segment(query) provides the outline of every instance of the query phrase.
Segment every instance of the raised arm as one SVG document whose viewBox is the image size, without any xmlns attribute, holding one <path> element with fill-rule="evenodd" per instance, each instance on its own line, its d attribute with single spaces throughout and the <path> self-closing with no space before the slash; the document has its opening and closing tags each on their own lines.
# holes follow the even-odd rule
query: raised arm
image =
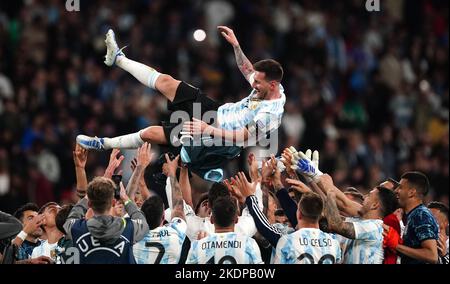
<svg viewBox="0 0 450 284">
<path fill-rule="evenodd" d="M 178 167 L 178 164 L 180 156 L 178 155 L 175 159 L 171 160 L 167 154 L 165 154 L 166 162 L 164 166 L 165 167 L 164 171 L 169 178 L 171 186 L 172 208 L 171 215 L 171 219 L 177 217 L 186 220 L 184 210 L 184 202 L 182 193 L 176 175 L 176 171 Z"/>
<path fill-rule="evenodd" d="M 124 204 L 125 210 L 128 214 L 133 224 L 133 244 L 142 240 L 149 229 L 144 213 L 142 212 L 127 194 L 126 190 L 121 181 L 120 186 L 120 198 Z"/>
<path fill-rule="evenodd" d="M 77 195 L 81 200 L 86 194 L 86 192 L 88 183 L 85 170 L 86 162 L 87 162 L 88 152 L 87 150 L 83 148 L 77 143 L 73 152 L 73 156 L 74 164 L 76 175 L 76 187 Z"/>
<path fill-rule="evenodd" d="M 249 83 L 251 83 L 250 81 L 250 77 L 255 71 L 252 64 L 248 59 L 243 52 L 235 35 L 232 29 L 229 28 L 225 26 L 218 26 L 218 29 L 221 33 L 224 38 L 233 46 L 236 59 L 236 62 L 241 72 Z"/>
<path fill-rule="evenodd" d="M 137 190 L 138 190 L 141 179 L 144 175 L 145 170 L 151 161 L 153 156 L 151 152 L 151 144 L 146 142 L 137 150 L 137 161 L 136 166 L 132 175 L 127 185 L 126 189 L 129 196 L 131 200 L 135 200 L 135 195 Z"/>
<path fill-rule="evenodd" d="M 193 205 L 192 198 L 192 192 L 190 183 L 189 179 L 189 175 L 188 168 L 182 166 L 180 170 L 180 181 L 179 181 L 182 193 L 182 196 L 184 200 L 189 206 L 194 207 Z"/>
<path fill-rule="evenodd" d="M 358 216 L 358 213 L 361 209 L 362 205 L 356 202 L 351 200 L 340 190 L 334 186 L 332 179 L 328 174 L 322 175 L 316 185 L 327 195 L 331 192 L 335 195 L 337 207 L 348 215 L 351 216 Z"/>
<path fill-rule="evenodd" d="M 120 150 L 118 149 L 113 149 L 110 155 L 110 158 L 109 163 L 105 171 L 104 176 L 104 177 L 111 178 L 115 171 L 120 165 L 124 158 L 123 154 L 118 157 L 116 157 L 120 154 Z"/>
<path fill-rule="evenodd" d="M 333 232 L 341 235 L 347 238 L 351 239 L 355 239 L 355 229 L 353 223 L 348 222 L 344 222 L 341 217 L 338 209 L 336 203 L 336 197 L 335 193 L 331 191 L 327 194 L 327 198 L 326 205 L 324 209 L 324 214 L 328 222 L 328 228 Z"/>
<path fill-rule="evenodd" d="M 152 194 L 151 194 L 149 189 L 145 181 L 145 170 L 144 172 L 139 180 L 139 186 L 138 186 L 140 194 L 141 194 L 142 198 L 143 201 L 147 200 Z M 137 158 L 134 158 L 131 162 L 131 166 L 130 166 L 133 173 L 135 171 L 137 164 Z"/>
</svg>

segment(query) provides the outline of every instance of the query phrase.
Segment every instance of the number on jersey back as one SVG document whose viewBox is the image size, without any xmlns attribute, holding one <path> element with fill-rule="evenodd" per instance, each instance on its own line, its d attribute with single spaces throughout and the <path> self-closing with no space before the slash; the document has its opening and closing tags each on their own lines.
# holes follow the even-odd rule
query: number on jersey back
<svg viewBox="0 0 450 284">
<path fill-rule="evenodd" d="M 276 264 L 332 264 L 341 262 L 341 251 L 340 246 L 334 235 L 323 232 L 318 229 L 308 228 L 303 228 L 295 232 L 280 238 L 277 245 L 274 262 Z"/>
<path fill-rule="evenodd" d="M 164 226 L 158 227 L 149 231 L 141 241 L 135 244 L 133 248 L 135 259 L 138 264 L 178 264 L 180 257 L 183 243 L 186 236 L 186 232 L 187 226 L 185 221 L 179 218 L 173 218 L 172 221 Z"/>
<path fill-rule="evenodd" d="M 228 233 L 215 233 L 200 240 L 192 242 L 187 261 L 186 264 L 258 264 L 262 263 L 261 254 L 258 246 L 255 240 L 246 236 L 232 232 Z"/>
</svg>

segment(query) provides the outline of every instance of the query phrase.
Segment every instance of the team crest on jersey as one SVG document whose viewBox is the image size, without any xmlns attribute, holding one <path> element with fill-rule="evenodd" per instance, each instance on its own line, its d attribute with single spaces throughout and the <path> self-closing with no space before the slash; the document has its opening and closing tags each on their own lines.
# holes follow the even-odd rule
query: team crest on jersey
<svg viewBox="0 0 450 284">
<path fill-rule="evenodd" d="M 259 107 L 260 101 L 254 100 L 250 100 L 249 103 L 249 109 L 253 110 L 257 109 L 258 105 Z"/>
</svg>

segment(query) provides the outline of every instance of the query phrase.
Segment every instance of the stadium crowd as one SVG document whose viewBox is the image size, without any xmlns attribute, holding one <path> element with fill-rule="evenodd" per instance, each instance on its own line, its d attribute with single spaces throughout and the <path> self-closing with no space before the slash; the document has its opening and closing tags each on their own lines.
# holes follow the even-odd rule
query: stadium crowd
<svg viewBox="0 0 450 284">
<path fill-rule="evenodd" d="M 0 210 L 14 214 L 24 227 L 13 240 L 19 249 L 13 255 L 19 263 L 72 263 L 67 251 L 74 247 L 81 251 L 81 263 L 109 262 L 83 253 L 86 247 L 113 247 L 121 257 L 110 260 L 125 263 L 219 263 L 236 261 L 240 263 L 312 263 L 448 263 L 448 2 L 441 1 L 384 1 L 382 13 L 368 13 L 359 1 L 122 1 L 113 6 L 101 1 L 82 1 L 82 11 L 68 13 L 59 1 L 16 1 L 14 5 L 0 3 Z M 118 70 L 103 68 L 104 47 L 103 37 L 109 27 L 116 27 L 122 44 L 129 44 L 126 54 L 199 86 L 211 97 L 224 102 L 237 100 L 247 95 L 248 89 L 236 68 L 233 56 L 217 36 L 217 24 L 233 26 L 251 62 L 263 58 L 276 58 L 285 68 L 286 105 L 279 140 L 279 155 L 283 154 L 286 171 L 281 174 L 273 157 L 258 170 L 254 154 L 245 154 L 228 165 L 225 176 L 232 177 L 223 183 L 209 184 L 195 178 L 164 148 L 146 144 L 136 152 L 113 150 L 110 159 L 103 153 L 89 153 L 75 145 L 76 134 L 115 136 L 158 123 L 164 115 L 166 101 L 153 91 L 143 87 Z M 299 255 L 292 242 L 297 233 L 301 239 L 322 241 L 300 244 L 321 249 Z M 223 237 L 233 240 L 225 243 L 237 255 L 214 255 L 215 245 Z M 203 27 L 208 36 L 204 43 L 191 40 L 192 30 Z M 126 189 L 110 179 L 119 172 L 123 173 Z M 88 228 L 97 232 L 84 240 Z M 250 182 L 242 172 L 249 172 Z"/>
</svg>

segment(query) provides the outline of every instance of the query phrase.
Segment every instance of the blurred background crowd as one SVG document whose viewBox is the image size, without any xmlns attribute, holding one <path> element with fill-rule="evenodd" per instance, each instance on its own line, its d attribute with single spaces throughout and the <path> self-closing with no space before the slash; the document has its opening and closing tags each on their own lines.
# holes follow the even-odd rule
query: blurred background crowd
<svg viewBox="0 0 450 284">
<path fill-rule="evenodd" d="M 303 150 L 310 148 L 320 150 L 320 170 L 332 175 L 335 183 L 341 187 L 354 186 L 363 193 L 388 177 L 398 178 L 404 171 L 417 170 L 427 174 L 432 188 L 427 198 L 448 204 L 449 160 L 448 0 L 381 0 L 381 12 L 366 12 L 364 0 L 331 1 L 327 0 L 234 1 L 212 0 L 139 0 L 127 1 L 81 0 L 80 12 L 66 12 L 64 0 L 16 0 L 0 2 L 0 209 L 10 213 L 27 201 L 36 202 L 39 206 L 48 201 L 68 202 L 74 199 L 75 173 L 73 166 L 72 152 L 77 134 L 113 136 L 134 132 L 149 125 L 158 124 L 166 108 L 166 101 L 162 96 L 147 88 L 119 68 L 108 68 L 102 63 L 105 52 L 104 36 L 109 27 L 114 28 L 120 45 L 129 45 L 125 52 L 127 57 L 149 65 L 201 88 L 209 96 L 221 102 L 235 101 L 248 95 L 251 89 L 237 68 L 232 48 L 219 37 L 216 26 L 223 23 L 234 29 L 244 52 L 252 62 L 266 58 L 274 58 L 283 65 L 285 72 L 283 83 L 287 97 L 285 113 L 279 135 L 279 151 L 290 145 Z M 88 179 L 102 174 L 110 156 L 105 153 L 90 153 L 87 167 Z M 231 175 L 245 166 L 246 154 L 229 164 L 227 171 Z M 198 42 L 192 38 L 193 31 L 200 28 L 207 32 L 206 41 Z"/>
</svg>

